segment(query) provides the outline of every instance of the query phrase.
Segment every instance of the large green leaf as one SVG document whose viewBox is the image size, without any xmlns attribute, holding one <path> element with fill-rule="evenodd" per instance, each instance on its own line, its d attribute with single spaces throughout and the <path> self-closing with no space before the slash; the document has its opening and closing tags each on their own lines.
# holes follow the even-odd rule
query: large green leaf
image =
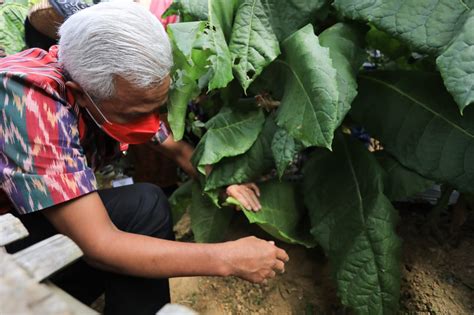
<svg viewBox="0 0 474 315">
<path fill-rule="evenodd" d="M 5 52 L 8 55 L 14 54 L 26 48 L 24 37 L 24 22 L 27 16 L 29 6 L 17 3 L 7 3 L 0 6 L 0 46 Z"/>
<path fill-rule="evenodd" d="M 280 50 L 278 40 L 272 29 L 269 19 L 260 0 L 243 0 L 237 11 L 236 15 L 229 47 L 232 57 L 233 67 L 240 82 L 245 92 L 249 86 L 268 64 L 269 64 L 280 54 Z"/>
<path fill-rule="evenodd" d="M 212 25 L 219 25 L 221 28 L 227 41 L 229 40 L 232 32 L 232 28 L 234 21 L 234 16 L 239 4 L 239 0 L 208 0 L 209 19 Z"/>
<path fill-rule="evenodd" d="M 270 181 L 259 185 L 261 193 L 260 202 L 262 206 L 261 210 L 257 212 L 245 210 L 243 211 L 250 222 L 258 224 L 261 228 L 274 237 L 285 242 L 290 243 L 303 245 L 307 247 L 314 247 L 316 243 L 313 237 L 310 235 L 308 222 L 306 219 L 306 212 L 295 191 L 295 187 L 291 183 L 275 181 Z"/>
<path fill-rule="evenodd" d="M 359 93 L 352 106 L 351 114 L 355 120 L 366 127 L 371 135 L 382 142 L 384 148 L 406 167 L 428 178 L 447 183 L 465 192 L 474 192 L 474 133 L 474 109 L 468 108 L 462 117 L 456 109 L 452 97 L 444 88 L 441 78 L 435 73 L 401 71 L 381 72 L 362 74 L 359 80 Z"/>
<path fill-rule="evenodd" d="M 391 201 L 399 201 L 425 191 L 429 188 L 433 186 L 434 182 L 408 169 L 402 165 L 393 157 L 385 151 L 377 151 L 375 155 L 379 163 L 385 171 L 384 182 L 384 193 Z"/>
<path fill-rule="evenodd" d="M 398 220 L 397 213 L 383 193 L 383 183 L 382 172 L 373 155 L 359 142 L 342 135 L 338 134 L 334 142 L 333 153 L 318 149 L 304 167 L 304 193 L 305 203 L 309 210 L 312 227 L 311 231 L 328 255 L 334 275 L 338 285 L 338 291 L 343 303 L 352 308 L 359 314 L 395 314 L 399 303 L 400 277 L 400 241 L 395 232 L 395 227 Z"/>
<path fill-rule="evenodd" d="M 199 171 L 205 175 L 204 166 L 211 165 L 215 164 L 225 157 L 230 157 L 239 155 L 246 152 L 253 145 L 262 129 L 265 119 L 265 117 L 262 110 L 258 109 L 259 110 L 245 111 L 228 110 L 220 113 L 211 119 L 206 125 L 208 130 L 199 143 L 196 150 L 199 154 L 197 165 Z"/>
<path fill-rule="evenodd" d="M 453 96 L 460 108 L 461 112 L 469 105 L 474 102 L 474 15 L 474 10 L 471 10 L 469 17 L 466 21 L 462 29 L 450 45 L 437 59 L 437 64 L 445 83 L 447 89 Z"/>
<path fill-rule="evenodd" d="M 277 124 L 285 129 L 295 138 L 299 140 L 306 146 L 318 146 L 330 148 L 337 122 L 338 92 L 336 73 L 327 48 L 320 46 L 318 39 L 315 35 L 312 25 L 309 24 L 285 40 L 282 45 L 284 54 L 282 64 L 286 70 L 287 76 L 284 89 L 284 93 L 278 113 Z"/>
<path fill-rule="evenodd" d="M 174 15 L 181 15 L 181 22 L 186 22 L 191 21 L 200 20 L 204 21 L 208 19 L 208 0 L 174 0 L 170 6 L 164 14 L 163 17 Z"/>
<path fill-rule="evenodd" d="M 333 5 L 342 13 L 348 17 L 371 22 L 378 28 L 400 39 L 416 50 L 438 56 L 438 66 L 445 81 L 446 86 L 453 95 L 461 111 L 467 106 L 474 101 L 474 55 L 473 51 L 474 47 L 474 0 L 428 0 L 410 1 L 388 0 L 336 0 Z"/>
<path fill-rule="evenodd" d="M 192 201 L 192 189 L 193 181 L 189 180 L 176 189 L 173 193 L 169 198 L 169 202 L 171 207 L 173 222 L 174 225 L 179 221 L 186 211 L 190 205 Z"/>
<path fill-rule="evenodd" d="M 347 113 L 350 109 L 350 105 L 357 94 L 357 84 L 356 75 L 366 57 L 366 52 L 362 49 L 364 40 L 364 33 L 362 29 L 356 26 L 342 23 L 338 23 L 327 29 L 319 35 L 319 38 L 321 46 L 329 48 L 330 57 L 332 61 L 333 66 L 336 70 L 336 76 L 339 95 L 336 121 L 336 126 L 339 126 Z"/>
<path fill-rule="evenodd" d="M 230 52 L 224 37 L 222 30 L 219 25 L 215 25 L 211 23 L 208 28 L 204 31 L 205 39 L 203 48 L 211 50 L 211 56 L 209 57 L 210 65 L 212 72 L 208 87 L 209 91 L 220 88 L 226 87 L 233 78 Z"/>
<path fill-rule="evenodd" d="M 207 195 L 203 194 L 200 186 L 196 181 L 192 188 L 192 203 L 189 212 L 191 220 L 191 227 L 196 241 L 203 243 L 218 242 L 222 240 L 227 230 L 231 220 L 233 212 L 233 210 L 226 208 L 217 208 L 212 201 Z"/>
<path fill-rule="evenodd" d="M 318 11 L 324 7 L 327 1 L 325 0 L 284 0 L 286 1 L 278 0 L 260 0 L 263 6 L 270 19 L 271 24 L 278 39 L 282 41 L 305 25 L 314 21 L 314 19 L 317 15 Z"/>
<path fill-rule="evenodd" d="M 199 95 L 201 90 L 197 81 L 208 71 L 207 66 L 207 55 L 199 54 L 193 50 L 195 44 L 202 32 L 206 26 L 206 22 L 188 22 L 186 23 L 170 24 L 168 27 L 168 32 L 173 49 L 174 64 L 172 72 L 173 82 L 169 93 L 168 112 L 168 119 L 175 141 L 181 140 L 183 136 L 185 127 L 185 118 L 188 102 Z"/>
<path fill-rule="evenodd" d="M 207 191 L 231 184 L 248 182 L 256 179 L 260 176 L 269 171 L 273 165 L 273 161 L 271 149 L 271 142 L 275 133 L 277 128 L 271 116 L 266 118 L 266 120 L 262 131 L 255 142 L 247 152 L 235 157 L 225 158 L 213 167 L 213 169 L 206 181 L 205 190 Z"/>
<path fill-rule="evenodd" d="M 272 140 L 271 147 L 277 170 L 279 178 L 282 177 L 286 169 L 291 163 L 294 159 L 296 154 L 300 148 L 300 146 L 295 140 L 285 129 L 279 128 L 275 134 Z"/>
</svg>

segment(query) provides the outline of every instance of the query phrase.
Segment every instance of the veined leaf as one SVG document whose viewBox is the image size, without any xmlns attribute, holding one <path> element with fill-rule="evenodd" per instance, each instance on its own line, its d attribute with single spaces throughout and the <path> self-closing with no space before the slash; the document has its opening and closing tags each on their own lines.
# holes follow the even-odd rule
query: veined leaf
<svg viewBox="0 0 474 315">
<path fill-rule="evenodd" d="M 465 108 L 474 102 L 474 14 L 474 10 L 471 9 L 470 14 L 462 29 L 450 45 L 437 59 L 437 65 L 440 71 L 447 89 L 452 94 L 462 113 Z"/>
<path fill-rule="evenodd" d="M 193 181 L 189 180 L 177 188 L 169 198 L 169 202 L 171 207 L 173 222 L 174 225 L 179 221 L 186 211 L 192 201 L 192 189 Z"/>
<path fill-rule="evenodd" d="M 26 47 L 24 36 L 24 22 L 27 16 L 28 10 L 28 6 L 23 4 L 15 3 L 6 3 L 0 6 L 0 48 L 3 48 L 7 55 L 18 53 Z"/>
<path fill-rule="evenodd" d="M 333 5 L 346 16 L 355 19 L 371 22 L 378 28 L 402 40 L 417 51 L 429 53 L 435 56 L 439 56 L 437 63 L 447 88 L 453 95 L 461 111 L 474 101 L 474 55 L 473 51 L 474 47 L 474 0 L 429 0 L 400 2 L 399 0 L 336 0 Z"/>
<path fill-rule="evenodd" d="M 183 136 L 185 127 L 185 118 L 188 102 L 199 95 L 201 90 L 197 82 L 197 80 L 207 72 L 207 55 L 197 54 L 193 53 L 193 49 L 206 25 L 206 22 L 189 22 L 185 23 L 170 24 L 168 28 L 168 32 L 173 49 L 174 64 L 172 72 L 173 82 L 169 93 L 168 114 L 168 119 L 175 141 L 181 140 Z"/>
<path fill-rule="evenodd" d="M 239 0 L 208 0 L 208 9 L 210 13 L 209 20 L 212 25 L 219 25 L 223 32 L 224 36 L 227 42 L 229 40 L 232 32 L 232 28 L 234 21 L 234 16 L 236 11 L 239 4 Z"/>
<path fill-rule="evenodd" d="M 273 31 L 268 17 L 260 0 L 243 0 L 237 11 L 236 15 L 229 47 L 232 57 L 233 67 L 240 82 L 245 92 L 249 86 L 268 64 L 269 64 L 280 54 L 280 50 L 278 40 Z"/>
<path fill-rule="evenodd" d="M 203 49 L 209 49 L 212 53 L 209 59 L 212 72 L 208 87 L 209 91 L 220 88 L 226 87 L 233 78 L 230 52 L 220 23 L 214 15 L 215 11 L 211 8 L 211 4 L 209 4 L 210 13 L 209 18 L 209 24 L 204 33 L 205 42 L 203 41 Z M 208 0 L 211 2 L 216 4 L 227 0 Z"/>
<path fill-rule="evenodd" d="M 379 163 L 385 171 L 384 182 L 384 193 L 391 201 L 399 201 L 425 191 L 434 185 L 434 181 L 427 179 L 416 173 L 406 168 L 402 165 L 393 157 L 384 151 L 379 151 L 374 153 Z"/>
<path fill-rule="evenodd" d="M 308 223 L 305 217 L 306 213 L 302 203 L 298 201 L 295 190 L 292 184 L 286 182 L 270 181 L 259 185 L 261 193 L 260 202 L 262 206 L 261 210 L 257 212 L 243 210 L 250 223 L 257 223 L 261 228 L 274 237 L 288 243 L 299 244 L 308 247 L 313 247 L 317 244 L 311 234 L 310 236 Z"/>
<path fill-rule="evenodd" d="M 206 22 L 200 21 L 201 22 L 196 22 L 174 23 L 169 25 L 167 29 L 168 34 L 173 45 L 173 48 L 178 50 L 186 57 L 186 61 L 193 66 L 192 55 L 192 50 L 197 40 L 204 30 L 206 26 Z"/>
<path fill-rule="evenodd" d="M 204 21 L 208 19 L 208 0 L 174 0 L 170 6 L 163 15 L 163 17 L 166 17 L 174 15 L 180 15 L 182 19 L 181 22 L 186 22 L 199 20 Z"/>
<path fill-rule="evenodd" d="M 271 147 L 277 170 L 280 180 L 286 169 L 291 163 L 294 159 L 296 154 L 300 148 L 298 144 L 296 143 L 294 138 L 290 135 L 288 133 L 285 129 L 279 128 L 273 137 Z"/>
<path fill-rule="evenodd" d="M 327 2 L 326 0 L 284 0 L 286 1 L 278 0 L 261 0 L 262 5 L 269 16 L 272 27 L 279 41 L 282 41 L 302 27 L 313 21 L 319 10 L 323 8 Z"/>
<path fill-rule="evenodd" d="M 366 57 L 366 52 L 362 49 L 364 40 L 364 33 L 361 28 L 356 26 L 342 23 L 338 23 L 322 32 L 319 36 L 321 46 L 329 48 L 329 52 L 333 67 L 336 69 L 336 77 L 338 90 L 339 94 L 337 111 L 336 126 L 339 126 L 349 110 L 352 102 L 357 94 L 357 84 L 356 75 Z"/>
<path fill-rule="evenodd" d="M 210 198 L 202 192 L 200 185 L 196 181 L 192 188 L 192 204 L 189 211 L 191 219 L 191 226 L 196 242 L 209 243 L 221 241 L 230 223 L 233 214 L 233 210 L 226 208 L 220 208 L 216 207 Z"/>
<path fill-rule="evenodd" d="M 287 130 L 294 138 L 299 140 L 306 146 L 318 146 L 330 148 L 337 122 L 338 92 L 336 73 L 331 60 L 328 49 L 320 46 L 318 39 L 314 34 L 313 26 L 309 24 L 285 40 L 282 45 L 284 54 L 282 63 L 286 70 L 287 74 L 284 90 L 285 90 L 277 116 L 277 124 Z"/>
<path fill-rule="evenodd" d="M 312 227 L 311 232 L 328 255 L 338 287 L 339 296 L 344 304 L 352 308 L 359 314 L 395 314 L 399 303 L 400 277 L 400 241 L 395 232 L 395 227 L 398 219 L 397 213 L 383 193 L 383 180 L 381 170 L 372 154 L 357 141 L 337 133 L 332 153 L 320 149 L 314 152 L 304 169 L 304 193 L 305 203 L 309 210 Z"/>
<path fill-rule="evenodd" d="M 266 118 L 266 120 L 262 131 L 255 142 L 247 152 L 235 157 L 225 158 L 213 167 L 212 171 L 206 180 L 205 190 L 207 191 L 224 186 L 232 184 L 248 182 L 256 179 L 260 176 L 269 171 L 273 165 L 273 161 L 271 149 L 271 142 L 275 133 L 277 128 L 271 116 Z"/>
<path fill-rule="evenodd" d="M 263 126 L 265 120 L 265 116 L 261 110 L 256 110 L 244 112 L 240 112 L 229 110 L 218 114 L 209 121 L 206 125 L 208 130 L 199 143 L 196 149 L 200 154 L 197 164 L 198 170 L 205 175 L 204 166 L 211 165 L 218 163 L 222 158 L 236 156 L 246 152 L 255 142 Z"/>
<path fill-rule="evenodd" d="M 397 159 L 402 165 L 438 182 L 448 183 L 460 190 L 466 192 L 474 191 L 474 153 L 474 109 L 468 108 L 462 117 L 455 108 L 452 97 L 444 88 L 441 78 L 436 73 L 401 71 L 381 72 L 360 75 L 359 84 L 359 93 L 352 106 L 351 114 L 355 120 L 365 127 L 373 137 L 381 141 L 385 149 Z"/>
</svg>

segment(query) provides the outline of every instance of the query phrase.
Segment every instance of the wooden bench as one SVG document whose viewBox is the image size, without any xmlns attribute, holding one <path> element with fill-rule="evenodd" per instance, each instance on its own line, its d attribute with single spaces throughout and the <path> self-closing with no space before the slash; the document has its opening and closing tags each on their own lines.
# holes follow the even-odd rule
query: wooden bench
<svg viewBox="0 0 474 315">
<path fill-rule="evenodd" d="M 15 314 L 49 314 L 54 315 L 58 314 L 89 315 L 98 313 L 74 298 L 47 280 L 48 277 L 81 257 L 83 253 L 77 245 L 66 236 L 58 234 L 33 245 L 14 254 L 7 254 L 4 246 L 27 236 L 28 232 L 19 219 L 10 214 L 0 215 L 0 314 L 4 315 Z"/>
<path fill-rule="evenodd" d="M 45 315 L 85 315 L 100 314 L 83 304 L 67 293 L 47 280 L 49 276 L 77 260 L 83 255 L 79 247 L 68 237 L 58 234 L 13 254 L 8 254 L 4 246 L 28 236 L 28 232 L 19 219 L 10 214 L 0 215 L 0 315 L 7 315 L 34 315 L 38 314 Z M 159 311 L 156 315 L 196 315 L 198 314 L 184 306 L 175 304 L 168 304 Z"/>
</svg>

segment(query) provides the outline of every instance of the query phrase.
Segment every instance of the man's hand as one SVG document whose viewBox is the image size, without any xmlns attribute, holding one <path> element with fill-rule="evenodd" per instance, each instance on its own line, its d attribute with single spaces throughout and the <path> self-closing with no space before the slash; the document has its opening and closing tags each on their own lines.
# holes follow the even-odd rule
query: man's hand
<svg viewBox="0 0 474 315">
<path fill-rule="evenodd" d="M 280 274 L 285 271 L 285 263 L 289 261 L 289 257 L 285 251 L 275 246 L 274 242 L 262 240 L 252 236 L 229 242 L 222 244 L 226 247 L 224 250 L 224 263 L 228 265 L 230 269 L 230 274 L 255 283 L 262 283 L 269 279 L 274 278 L 278 272 Z"/>
<path fill-rule="evenodd" d="M 241 185 L 236 184 L 228 186 L 226 190 L 227 195 L 234 198 L 240 202 L 246 209 L 254 211 L 258 211 L 262 208 L 258 198 L 260 197 L 260 191 L 257 185 L 253 183 L 248 183 L 244 184 L 239 184 Z"/>
</svg>

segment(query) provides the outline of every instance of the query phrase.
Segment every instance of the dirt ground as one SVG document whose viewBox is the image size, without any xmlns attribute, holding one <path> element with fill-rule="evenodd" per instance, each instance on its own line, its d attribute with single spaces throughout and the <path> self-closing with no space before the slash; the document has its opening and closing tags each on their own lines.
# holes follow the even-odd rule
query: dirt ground
<svg viewBox="0 0 474 315">
<path fill-rule="evenodd" d="M 328 265 L 323 253 L 317 249 L 308 250 L 301 247 L 284 244 L 277 244 L 289 252 L 290 260 L 287 267 L 286 273 L 270 281 L 265 285 L 256 285 L 234 278 L 200 277 L 171 279 L 172 302 L 189 306 L 203 315 L 252 314 L 350 314 L 339 304 L 334 286 L 330 277 Z M 474 314 L 474 216 L 471 212 L 469 219 L 453 238 L 447 238 L 442 243 L 422 233 L 422 223 L 426 221 L 424 213 L 403 210 L 401 214 L 402 218 L 399 230 L 399 234 L 403 240 L 402 286 L 400 302 L 401 306 L 400 314 Z M 268 237 L 257 228 L 246 225 L 242 218 L 238 218 L 226 238 L 232 239 L 251 234 L 263 237 Z M 190 238 L 188 227 L 190 219 L 186 218 L 177 226 L 178 236 L 186 240 Z M 441 225 L 442 232 L 447 235 L 447 225 L 450 218 L 446 217 Z"/>
</svg>

